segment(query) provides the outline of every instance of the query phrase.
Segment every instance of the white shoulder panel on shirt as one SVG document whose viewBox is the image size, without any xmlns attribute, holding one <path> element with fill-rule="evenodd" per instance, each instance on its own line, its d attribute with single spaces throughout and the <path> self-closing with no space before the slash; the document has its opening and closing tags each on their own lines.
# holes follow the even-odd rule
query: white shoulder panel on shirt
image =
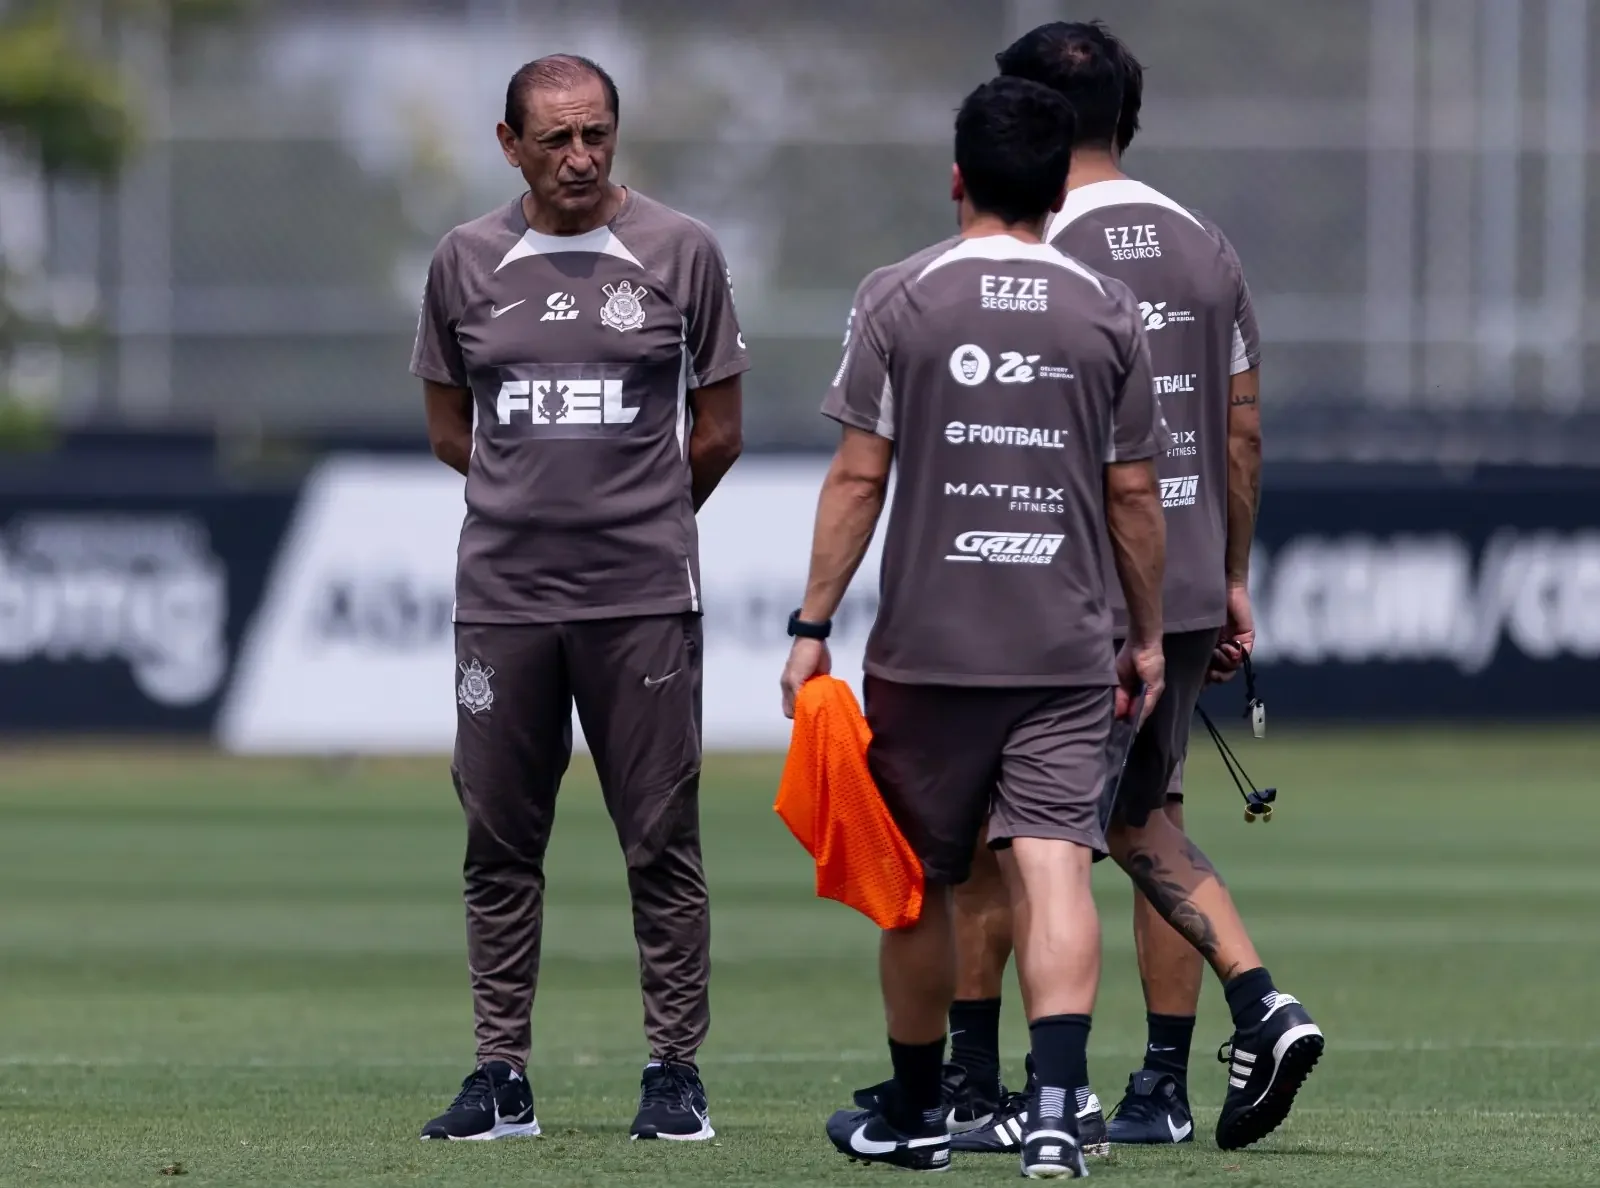
<svg viewBox="0 0 1600 1188">
<path fill-rule="evenodd" d="M 1066 269 L 1089 281 L 1103 296 L 1104 288 L 1094 273 L 1075 260 L 1046 243 L 1027 243 L 1005 234 L 966 238 L 928 264 L 917 277 L 919 281 L 942 266 L 964 260 L 1013 261 L 1030 261 L 1049 264 Z"/>
<path fill-rule="evenodd" d="M 1052 242 L 1064 228 L 1086 214 L 1109 207 L 1125 205 L 1154 205 L 1176 212 L 1198 225 L 1204 227 L 1193 214 L 1179 203 L 1144 183 L 1133 179 L 1120 179 L 1089 184 L 1068 192 L 1063 208 L 1053 216 L 1045 239 Z"/>
</svg>

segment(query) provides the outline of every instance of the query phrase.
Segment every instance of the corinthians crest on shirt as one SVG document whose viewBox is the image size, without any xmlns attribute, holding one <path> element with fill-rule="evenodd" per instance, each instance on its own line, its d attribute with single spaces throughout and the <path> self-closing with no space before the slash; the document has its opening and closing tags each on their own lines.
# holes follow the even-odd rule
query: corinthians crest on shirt
<svg viewBox="0 0 1600 1188">
<path fill-rule="evenodd" d="M 474 715 L 492 708 L 495 698 L 490 682 L 495 670 L 491 667 L 483 666 L 476 658 L 467 663 L 459 663 L 458 667 L 463 675 L 457 690 L 459 703 Z"/>
<path fill-rule="evenodd" d="M 635 330 L 644 325 L 646 316 L 642 303 L 647 293 L 643 286 L 635 288 L 630 281 L 624 280 L 616 285 L 608 284 L 601 287 L 607 298 L 600 311 L 600 318 L 603 324 L 620 332 Z"/>
</svg>

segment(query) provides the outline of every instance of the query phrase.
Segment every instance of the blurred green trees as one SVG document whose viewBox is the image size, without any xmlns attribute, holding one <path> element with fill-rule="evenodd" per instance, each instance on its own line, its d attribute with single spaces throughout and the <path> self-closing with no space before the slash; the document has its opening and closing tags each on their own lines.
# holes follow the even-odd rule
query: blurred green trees
<svg viewBox="0 0 1600 1188">
<path fill-rule="evenodd" d="M 146 23 L 168 34 L 194 22 L 236 12 L 244 0 L 0 0 L 0 151 L 45 178 L 74 177 L 95 181 L 109 181 L 138 149 L 139 99 L 110 52 L 120 34 Z M 13 359 L 18 345 L 55 342 L 84 332 L 82 328 L 65 328 L 29 301 L 25 310 L 14 299 L 19 279 L 0 255 L 0 443 L 32 437 L 49 423 L 44 411 L 25 408 L 8 394 Z"/>
</svg>

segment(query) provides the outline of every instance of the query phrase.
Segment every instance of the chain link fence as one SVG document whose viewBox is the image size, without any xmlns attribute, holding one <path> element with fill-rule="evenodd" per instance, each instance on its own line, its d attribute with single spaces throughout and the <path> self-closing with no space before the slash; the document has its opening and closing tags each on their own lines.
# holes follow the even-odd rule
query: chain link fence
<svg viewBox="0 0 1600 1188">
<path fill-rule="evenodd" d="M 757 445 L 804 448 L 831 438 L 815 407 L 833 369 L 853 286 L 864 273 L 948 233 L 954 225 L 947 184 L 953 109 L 1011 37 L 1040 21 L 1090 13 L 1048 0 L 884 0 L 775 6 L 758 0 L 465 0 L 431 3 L 300 1 L 258 6 L 236 23 L 180 36 L 148 32 L 116 48 L 139 87 L 150 138 L 132 169 L 108 191 L 45 183 L 14 158 L 0 158 L 0 249 L 14 272 L 34 276 L 36 300 L 105 328 L 87 348 L 18 353 L 13 388 L 52 402 L 65 422 L 291 433 L 419 434 L 421 396 L 406 371 L 425 262 L 441 234 L 519 191 L 493 140 L 507 78 L 523 60 L 562 49 L 594 56 L 618 78 L 622 100 L 618 179 L 708 221 L 724 242 L 756 370 L 748 380 L 748 438 Z M 1597 358 L 1595 211 L 1588 200 L 1596 169 L 1591 5 L 1585 0 L 1365 0 L 1313 5 L 1260 0 L 1120 0 L 1104 13 L 1147 65 L 1146 125 L 1127 168 L 1217 220 L 1235 241 L 1252 284 L 1266 342 L 1266 406 L 1277 456 L 1588 459 L 1582 432 L 1600 413 L 1588 376 Z"/>
</svg>

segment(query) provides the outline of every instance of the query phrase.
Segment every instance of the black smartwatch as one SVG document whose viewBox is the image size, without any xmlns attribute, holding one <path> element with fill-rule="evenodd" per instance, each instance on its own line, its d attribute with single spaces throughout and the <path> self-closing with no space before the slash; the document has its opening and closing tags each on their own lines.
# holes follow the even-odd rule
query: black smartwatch
<svg viewBox="0 0 1600 1188">
<path fill-rule="evenodd" d="M 800 617 L 800 610 L 796 609 L 790 615 L 787 626 L 787 634 L 792 637 L 820 640 L 826 640 L 831 633 L 832 625 L 831 619 L 818 623 L 803 621 Z"/>
</svg>

